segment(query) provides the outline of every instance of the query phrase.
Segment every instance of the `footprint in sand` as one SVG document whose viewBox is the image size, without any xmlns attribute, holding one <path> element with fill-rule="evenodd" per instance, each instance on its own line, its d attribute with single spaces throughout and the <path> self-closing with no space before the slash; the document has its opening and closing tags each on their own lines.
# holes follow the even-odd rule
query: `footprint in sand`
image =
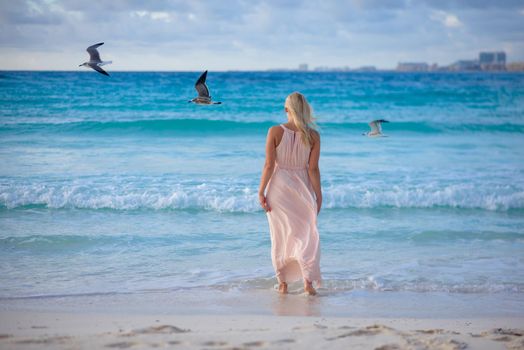
<svg viewBox="0 0 524 350">
<path fill-rule="evenodd" d="M 482 332 L 479 336 L 486 337 L 494 341 L 504 342 L 506 347 L 511 350 L 516 349 L 524 349 L 524 329 L 501 328 L 497 328 L 491 330 Z"/>
<path fill-rule="evenodd" d="M 135 336 L 141 334 L 173 334 L 186 333 L 191 331 L 188 329 L 182 329 L 178 327 L 170 325 L 161 325 L 159 326 L 153 326 L 141 329 L 134 330 L 128 333 L 121 334 L 120 336 L 128 337 L 131 336 Z"/>
<path fill-rule="evenodd" d="M 337 328 L 339 329 L 352 329 L 356 328 L 356 327 L 344 325 L 345 326 L 341 326 Z"/>
<path fill-rule="evenodd" d="M 399 350 L 403 348 L 400 345 L 396 344 L 386 344 L 375 348 L 374 350 Z"/>
<path fill-rule="evenodd" d="M 502 328 L 497 328 L 489 331 L 482 332 L 481 335 L 485 336 L 486 335 L 503 335 L 521 337 L 524 335 L 524 330 L 520 329 Z"/>
<path fill-rule="evenodd" d="M 294 343 L 295 341 L 295 340 L 290 338 L 288 339 L 282 339 L 274 341 L 273 340 L 273 344 L 279 344 Z"/>
<path fill-rule="evenodd" d="M 492 340 L 496 341 L 507 342 L 512 341 L 513 339 L 512 337 L 507 335 L 505 335 L 501 336 L 492 338 Z"/>
<path fill-rule="evenodd" d="M 438 346 L 445 348 L 446 346 L 448 349 L 457 350 L 461 350 L 466 349 L 468 348 L 468 344 L 459 340 L 451 339 L 449 339 L 438 343 Z"/>
<path fill-rule="evenodd" d="M 154 326 L 142 329 L 136 330 L 135 332 L 142 334 L 168 334 L 183 333 L 190 332 L 190 330 L 186 329 L 182 329 L 178 327 L 170 325 L 163 325 L 159 326 Z"/>
<path fill-rule="evenodd" d="M 249 342 L 243 343 L 244 346 L 251 347 L 258 347 L 263 346 L 267 343 L 263 341 L 251 341 L 253 342 Z"/>
<path fill-rule="evenodd" d="M 420 339 L 414 338 L 410 339 L 406 339 L 407 343 L 417 348 L 428 349 L 436 349 L 459 350 L 463 350 L 468 348 L 468 344 L 459 340 L 451 339 L 436 338 Z"/>
<path fill-rule="evenodd" d="M 415 332 L 425 334 L 443 334 L 441 333 L 446 332 L 442 329 L 429 329 L 425 330 L 415 330 Z"/>
<path fill-rule="evenodd" d="M 390 327 L 383 325 L 374 324 L 369 326 L 345 333 L 339 335 L 335 337 L 327 338 L 325 339 L 328 340 L 334 340 L 351 336 L 370 336 L 379 334 L 385 331 L 396 331 L 396 330 Z"/>
<path fill-rule="evenodd" d="M 204 346 L 224 346 L 228 344 L 227 342 L 221 341 L 208 341 L 201 344 Z"/>
<path fill-rule="evenodd" d="M 60 337 L 39 338 L 33 339 L 26 339 L 15 341 L 16 344 L 31 344 L 48 345 L 58 343 L 63 344 L 71 340 L 71 337 L 65 336 Z"/>
<path fill-rule="evenodd" d="M 133 342 L 119 342 L 115 343 L 111 343 L 104 346 L 111 348 L 124 349 L 132 347 L 138 344 L 139 343 Z"/>
</svg>

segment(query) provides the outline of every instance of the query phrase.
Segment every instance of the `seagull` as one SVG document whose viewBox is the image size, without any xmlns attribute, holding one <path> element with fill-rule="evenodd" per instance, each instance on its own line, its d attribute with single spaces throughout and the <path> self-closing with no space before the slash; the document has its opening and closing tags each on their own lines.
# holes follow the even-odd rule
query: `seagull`
<svg viewBox="0 0 524 350">
<path fill-rule="evenodd" d="M 203 104 L 207 105 L 212 104 L 220 104 L 223 102 L 212 102 L 211 97 L 209 93 L 209 90 L 205 82 L 206 81 L 207 73 L 207 69 L 199 78 L 195 84 L 195 89 L 196 89 L 198 93 L 198 97 L 195 98 L 187 102 L 192 102 L 196 104 Z"/>
<path fill-rule="evenodd" d="M 369 127 L 370 125 L 371 131 L 361 134 L 370 137 L 388 137 L 382 133 L 382 129 L 381 124 L 384 123 L 389 123 L 389 121 L 382 119 L 378 119 L 380 120 L 375 120 L 369 123 Z"/>
<path fill-rule="evenodd" d="M 100 59 L 100 55 L 97 49 L 100 46 L 104 44 L 103 42 L 88 47 L 87 52 L 89 53 L 90 57 L 89 61 L 79 65 L 79 67 L 84 66 L 89 67 L 100 73 L 104 75 L 109 76 L 109 74 L 101 68 L 101 66 L 112 63 L 112 61 L 103 61 Z"/>
</svg>

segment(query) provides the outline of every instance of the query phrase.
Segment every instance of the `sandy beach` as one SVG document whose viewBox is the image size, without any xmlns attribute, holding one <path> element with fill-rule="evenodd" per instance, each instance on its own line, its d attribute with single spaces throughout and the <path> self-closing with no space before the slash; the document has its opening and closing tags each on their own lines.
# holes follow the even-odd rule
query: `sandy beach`
<svg viewBox="0 0 524 350">
<path fill-rule="evenodd" d="M 14 312 L 2 312 L 0 331 L 0 348 L 5 349 L 91 349 L 106 348 L 127 349 L 156 348 L 204 349 L 400 349 L 524 349 L 524 318 L 466 319 L 380 318 L 326 317 L 301 317 L 254 315 L 170 315 L 75 313 L 37 312 L 18 311 Z"/>
</svg>

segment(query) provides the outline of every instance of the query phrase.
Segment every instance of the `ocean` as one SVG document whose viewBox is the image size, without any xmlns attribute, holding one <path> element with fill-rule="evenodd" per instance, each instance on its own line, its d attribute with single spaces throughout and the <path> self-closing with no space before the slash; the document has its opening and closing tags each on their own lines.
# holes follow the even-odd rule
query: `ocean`
<svg viewBox="0 0 524 350">
<path fill-rule="evenodd" d="M 322 295 L 329 304 L 348 306 L 352 296 L 368 292 L 382 299 L 390 293 L 434 294 L 474 299 L 480 296 L 509 301 L 507 312 L 524 313 L 524 74 L 485 73 L 209 72 L 207 82 L 214 100 L 224 104 L 202 107 L 186 102 L 195 96 L 194 83 L 201 72 L 111 72 L 111 78 L 92 72 L 4 72 L 0 72 L 0 303 L 6 306 L 12 301 L 88 295 L 148 295 L 152 293 L 217 292 L 224 293 L 272 293 L 276 282 L 270 258 L 270 242 L 267 218 L 258 203 L 257 191 L 264 159 L 264 144 L 268 127 L 287 121 L 283 108 L 285 96 L 294 91 L 302 91 L 313 107 L 322 139 L 320 164 L 324 202 L 318 221 L 321 244 Z M 387 119 L 383 138 L 362 137 L 372 119 Z"/>
</svg>

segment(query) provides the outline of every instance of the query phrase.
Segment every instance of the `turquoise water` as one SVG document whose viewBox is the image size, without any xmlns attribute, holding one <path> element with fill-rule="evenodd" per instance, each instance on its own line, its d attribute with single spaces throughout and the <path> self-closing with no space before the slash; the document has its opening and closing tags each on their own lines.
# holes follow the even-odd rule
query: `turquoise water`
<svg viewBox="0 0 524 350">
<path fill-rule="evenodd" d="M 297 90 L 306 94 L 315 111 L 322 135 L 321 170 L 325 205 L 319 217 L 324 294 L 339 297 L 360 291 L 468 294 L 518 298 L 524 296 L 524 74 L 462 74 L 210 72 L 207 81 L 214 98 L 224 104 L 215 106 L 196 106 L 186 102 L 195 95 L 193 84 L 200 73 L 113 73 L 110 78 L 88 72 L 0 72 L 0 299 L 65 295 L 140 293 L 191 289 L 212 290 L 271 290 L 274 284 L 267 219 L 257 204 L 257 189 L 264 158 L 264 142 L 268 127 L 286 121 L 282 103 L 288 93 Z M 392 121 L 383 127 L 388 138 L 372 139 L 361 136 L 370 120 L 382 118 Z"/>
</svg>

